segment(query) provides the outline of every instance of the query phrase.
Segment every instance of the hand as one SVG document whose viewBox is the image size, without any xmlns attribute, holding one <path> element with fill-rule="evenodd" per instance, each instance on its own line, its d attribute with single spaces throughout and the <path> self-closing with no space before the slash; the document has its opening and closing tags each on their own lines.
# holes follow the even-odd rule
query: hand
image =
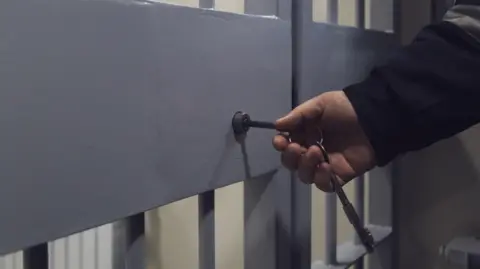
<svg viewBox="0 0 480 269">
<path fill-rule="evenodd" d="M 296 136 L 304 136 L 302 140 L 297 138 L 293 141 L 308 141 L 311 134 L 308 130 L 321 128 L 323 136 L 323 144 L 330 157 L 330 164 L 325 163 L 320 150 L 317 146 L 311 146 L 307 148 L 295 142 L 289 143 L 284 136 L 276 135 L 273 140 L 274 147 L 282 153 L 282 164 L 292 171 L 298 171 L 298 175 L 301 181 L 307 184 L 314 184 L 320 189 L 327 192 L 332 191 L 330 176 L 332 172 L 338 176 L 339 183 L 343 185 L 352 179 L 375 167 L 375 158 L 373 149 L 359 123 L 353 107 L 343 91 L 332 91 L 320 95 L 309 100 L 297 107 L 284 117 L 276 121 L 276 129 L 284 131 L 297 131 Z M 306 122 L 309 126 L 299 127 Z M 314 138 L 320 141 L 321 137 Z"/>
</svg>

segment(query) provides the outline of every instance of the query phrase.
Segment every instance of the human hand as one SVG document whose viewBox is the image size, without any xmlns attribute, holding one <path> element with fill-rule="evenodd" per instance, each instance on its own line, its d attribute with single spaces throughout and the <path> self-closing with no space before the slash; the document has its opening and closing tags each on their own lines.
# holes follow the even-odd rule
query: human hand
<svg viewBox="0 0 480 269">
<path fill-rule="evenodd" d="M 331 192 L 330 176 L 333 171 L 341 185 L 371 169 L 375 166 L 375 155 L 372 147 L 360 125 L 353 107 L 343 91 L 333 91 L 322 94 L 303 103 L 275 123 L 278 130 L 295 133 L 295 137 L 291 144 L 283 135 L 276 135 L 273 140 L 274 148 L 283 153 L 281 157 L 283 165 L 292 171 L 298 171 L 298 176 L 301 181 L 307 184 L 314 184 L 320 189 L 327 192 Z M 330 157 L 330 165 L 325 162 L 319 147 L 314 145 L 306 148 L 301 141 L 321 140 L 322 137 L 310 137 L 314 135 L 318 136 L 318 132 L 311 131 L 319 128 L 323 136 L 323 144 Z M 302 124 L 307 126 L 300 127 Z"/>
</svg>

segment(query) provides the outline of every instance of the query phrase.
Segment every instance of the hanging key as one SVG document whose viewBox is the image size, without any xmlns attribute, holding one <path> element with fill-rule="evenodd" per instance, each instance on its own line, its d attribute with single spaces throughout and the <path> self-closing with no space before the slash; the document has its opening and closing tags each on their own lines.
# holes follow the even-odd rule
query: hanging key
<svg viewBox="0 0 480 269">
<path fill-rule="evenodd" d="M 354 228 L 360 240 L 368 252 L 373 252 L 375 244 L 374 238 L 369 230 L 363 224 L 360 219 L 351 202 L 350 202 L 338 180 L 336 175 L 332 173 L 330 179 L 333 190 L 342 204 L 343 209 L 349 221 Z M 261 121 L 255 121 L 251 119 L 249 115 L 243 112 L 236 112 L 232 120 L 232 126 L 234 133 L 238 136 L 245 135 L 250 128 L 258 128 L 276 130 L 275 124 L 271 122 Z M 330 163 L 330 159 L 328 153 L 323 145 L 323 136 L 320 129 L 317 129 L 318 133 L 316 137 L 316 141 L 313 143 L 309 143 L 303 146 L 308 148 L 309 146 L 314 145 L 318 146 L 320 149 L 324 158 L 325 162 Z M 292 142 L 293 133 L 283 134 L 290 142 Z"/>
</svg>

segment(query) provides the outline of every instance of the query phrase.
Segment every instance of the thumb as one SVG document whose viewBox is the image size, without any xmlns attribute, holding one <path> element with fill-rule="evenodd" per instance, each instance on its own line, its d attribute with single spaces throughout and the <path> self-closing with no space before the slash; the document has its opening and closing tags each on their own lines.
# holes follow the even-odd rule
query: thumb
<svg viewBox="0 0 480 269">
<path fill-rule="evenodd" d="M 305 102 L 298 106 L 290 112 L 285 116 L 279 119 L 275 123 L 276 129 L 280 131 L 287 131 L 296 129 L 297 127 L 301 125 L 303 121 L 307 120 L 307 121 L 315 119 L 321 117 L 323 112 L 323 108 L 320 104 L 319 99 L 320 95 L 316 97 L 311 99 Z"/>
</svg>

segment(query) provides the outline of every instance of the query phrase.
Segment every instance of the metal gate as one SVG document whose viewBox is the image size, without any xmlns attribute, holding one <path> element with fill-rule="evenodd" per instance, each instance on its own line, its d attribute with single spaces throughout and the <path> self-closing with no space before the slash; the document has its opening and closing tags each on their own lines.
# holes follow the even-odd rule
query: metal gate
<svg viewBox="0 0 480 269">
<path fill-rule="evenodd" d="M 374 64 L 380 63 L 399 42 L 393 33 L 393 18 L 387 28 L 384 21 L 368 20 L 375 30 L 365 30 L 366 19 L 390 6 L 393 12 L 385 17 L 394 18 L 393 3 L 356 0 L 355 25 L 337 26 L 339 10 L 337 1 L 246 0 L 240 4 L 246 14 L 218 10 L 220 0 L 200 0 L 189 7 L 146 0 L 7 0 L 0 3 L 0 176 L 0 254 L 24 250 L 1 261 L 0 268 L 71 268 L 66 258 L 60 262 L 54 257 L 76 253 L 76 268 L 146 268 L 145 257 L 154 255 L 145 240 L 146 226 L 147 236 L 158 236 L 154 214 L 145 218 L 145 212 L 198 194 L 198 268 L 216 268 L 218 231 L 215 226 L 215 209 L 221 206 L 215 196 L 217 189 L 242 182 L 243 248 L 243 268 L 346 268 L 354 263 L 361 269 L 365 251 L 355 240 L 351 231 L 345 230 L 345 219 L 337 219 L 336 197 L 315 191 L 295 180 L 280 166 L 278 154 L 271 147 L 272 132 L 252 129 L 243 144 L 234 139 L 230 124 L 234 112 L 242 110 L 259 119 L 274 120 L 304 100 L 326 90 L 339 89 L 362 78 Z M 388 239 L 392 229 L 391 177 L 389 168 L 373 171 L 348 188 L 349 196 L 355 197 L 357 209 L 381 244 L 369 260 L 368 268 L 392 268 L 393 251 Z M 325 22 L 319 22 L 315 6 L 325 4 Z M 101 225 L 105 226 L 68 237 L 60 247 L 56 240 Z M 348 241 L 344 236 L 337 240 L 337 233 L 349 235 Z M 323 236 L 318 233 L 320 226 L 325 228 Z M 325 198 L 324 208 L 317 203 Z M 106 261 L 101 251 L 108 253 Z M 321 248 L 325 254 L 317 256 Z"/>
</svg>

